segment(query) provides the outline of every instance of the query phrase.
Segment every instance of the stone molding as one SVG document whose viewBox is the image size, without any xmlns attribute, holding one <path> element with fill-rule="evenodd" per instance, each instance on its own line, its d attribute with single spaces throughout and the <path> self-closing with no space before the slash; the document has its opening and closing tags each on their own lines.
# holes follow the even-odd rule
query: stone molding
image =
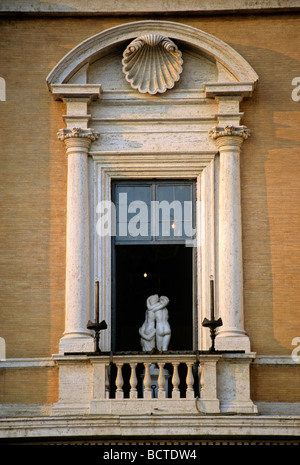
<svg viewBox="0 0 300 465">
<path fill-rule="evenodd" d="M 182 55 L 176 44 L 167 37 L 159 34 L 145 34 L 134 39 L 126 48 L 123 54 L 122 68 L 126 78 L 133 89 L 137 89 L 142 93 L 148 93 L 153 95 L 157 93 L 163 93 L 174 87 L 175 83 L 180 79 L 183 64 Z"/>
</svg>

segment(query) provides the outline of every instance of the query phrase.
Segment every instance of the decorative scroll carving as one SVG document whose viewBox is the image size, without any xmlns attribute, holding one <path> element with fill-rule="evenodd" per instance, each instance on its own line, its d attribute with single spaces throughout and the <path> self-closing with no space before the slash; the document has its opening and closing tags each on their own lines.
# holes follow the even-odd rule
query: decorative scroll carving
<svg viewBox="0 0 300 465">
<path fill-rule="evenodd" d="M 175 83 L 179 80 L 183 65 L 182 55 L 175 43 L 168 38 L 158 34 L 146 34 L 137 38 L 130 43 L 124 51 L 122 63 L 125 76 L 127 81 L 131 84 L 132 88 L 137 89 L 142 93 L 147 93 L 151 94 L 162 93 L 174 87 Z"/>
<path fill-rule="evenodd" d="M 81 128 L 65 129 L 66 128 L 62 129 L 57 133 L 58 139 L 63 141 L 70 138 L 84 138 L 88 139 L 92 142 L 98 139 L 99 135 L 98 133 L 95 133 L 93 129 L 83 129 Z"/>
<path fill-rule="evenodd" d="M 242 139 L 247 139 L 250 135 L 250 130 L 245 126 L 237 126 L 239 127 L 231 126 L 227 126 L 225 127 L 216 127 L 212 129 L 209 131 L 209 135 L 212 139 L 216 139 L 220 137 L 229 136 L 238 136 L 244 138 Z"/>
</svg>

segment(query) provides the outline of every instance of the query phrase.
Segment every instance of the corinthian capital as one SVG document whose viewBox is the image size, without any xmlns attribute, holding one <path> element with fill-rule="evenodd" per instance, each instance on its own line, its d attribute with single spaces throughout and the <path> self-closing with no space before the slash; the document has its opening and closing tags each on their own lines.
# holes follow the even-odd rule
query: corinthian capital
<svg viewBox="0 0 300 465">
<path fill-rule="evenodd" d="M 213 139 L 217 139 L 220 137 L 227 137 L 225 136 L 234 137 L 240 137 L 244 140 L 248 138 L 250 135 L 250 130 L 245 126 L 227 126 L 225 127 L 216 127 L 210 130 L 209 132 L 209 136 Z"/>
<path fill-rule="evenodd" d="M 87 139 L 91 142 L 92 142 L 98 139 L 99 135 L 98 133 L 95 133 L 93 129 L 72 128 L 74 129 L 62 129 L 57 133 L 58 139 L 64 141 L 67 139 L 73 138 L 71 139 L 82 138 Z"/>
</svg>

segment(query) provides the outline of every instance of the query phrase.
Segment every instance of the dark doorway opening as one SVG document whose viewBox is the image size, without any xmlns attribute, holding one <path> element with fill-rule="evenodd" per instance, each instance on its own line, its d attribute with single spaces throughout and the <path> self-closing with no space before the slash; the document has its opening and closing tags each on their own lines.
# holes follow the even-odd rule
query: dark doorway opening
<svg viewBox="0 0 300 465">
<path fill-rule="evenodd" d="M 114 270 L 115 282 L 113 322 L 113 351 L 141 351 L 139 329 L 145 320 L 146 301 L 149 296 L 155 294 L 167 296 L 169 300 L 168 308 L 169 318 L 172 333 L 168 350 L 176 351 L 193 350 L 194 348 L 193 319 L 194 298 L 193 273 L 194 249 L 181 244 L 171 244 L 167 245 L 115 245 Z"/>
</svg>

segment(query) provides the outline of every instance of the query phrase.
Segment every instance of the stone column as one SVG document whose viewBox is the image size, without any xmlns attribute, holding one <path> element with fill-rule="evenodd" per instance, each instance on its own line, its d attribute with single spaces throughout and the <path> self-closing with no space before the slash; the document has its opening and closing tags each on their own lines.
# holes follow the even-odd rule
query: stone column
<svg viewBox="0 0 300 465">
<path fill-rule="evenodd" d="M 215 141 L 218 147 L 220 156 L 219 185 L 219 243 L 218 247 L 219 279 L 219 311 L 224 325 L 219 329 L 216 341 L 216 350 L 241 350 L 250 351 L 249 339 L 244 329 L 243 294 L 243 274 L 242 241 L 241 204 L 240 179 L 240 152 L 243 141 L 249 137 L 249 130 L 244 126 L 229 126 L 224 128 L 216 127 L 209 132 L 209 136 Z"/>
<path fill-rule="evenodd" d="M 61 340 L 59 349 L 59 353 L 94 351 L 94 343 L 90 333 L 87 329 L 87 323 L 90 317 L 90 291 L 89 234 L 89 202 L 88 179 L 88 152 L 91 142 L 97 139 L 98 135 L 90 129 L 63 129 L 58 132 L 58 138 L 65 142 L 68 165 L 67 210 L 66 260 L 66 271 L 65 318 L 65 331 Z"/>
</svg>

